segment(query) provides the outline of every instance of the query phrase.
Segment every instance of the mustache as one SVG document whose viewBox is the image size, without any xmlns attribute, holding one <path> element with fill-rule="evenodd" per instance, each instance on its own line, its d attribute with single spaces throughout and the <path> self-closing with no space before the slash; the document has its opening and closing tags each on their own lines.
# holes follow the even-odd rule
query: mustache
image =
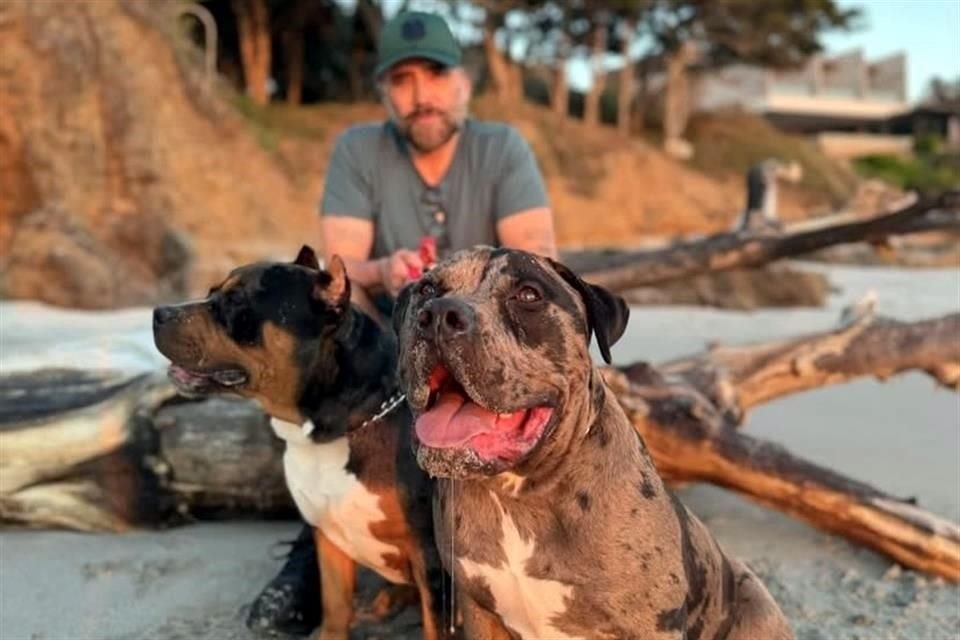
<svg viewBox="0 0 960 640">
<path fill-rule="evenodd" d="M 446 119 L 448 115 L 445 111 L 429 106 L 424 107 L 418 107 L 404 118 L 407 122 L 411 122 L 419 117 L 427 115 L 436 115 Z"/>
</svg>

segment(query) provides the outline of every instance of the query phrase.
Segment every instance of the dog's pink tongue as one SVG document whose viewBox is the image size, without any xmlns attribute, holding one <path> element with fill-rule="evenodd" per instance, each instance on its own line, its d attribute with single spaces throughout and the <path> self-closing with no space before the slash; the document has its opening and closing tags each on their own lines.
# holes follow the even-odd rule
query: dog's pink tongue
<svg viewBox="0 0 960 640">
<path fill-rule="evenodd" d="M 496 430 L 498 423 L 498 415 L 471 402 L 466 401 L 464 397 L 456 393 L 445 393 L 440 396 L 434 408 L 420 416 L 416 423 L 416 430 L 419 440 L 427 446 L 438 448 L 448 448 L 461 446 L 478 434 L 487 433 Z M 522 419 L 522 412 L 518 412 L 518 416 Z"/>
</svg>

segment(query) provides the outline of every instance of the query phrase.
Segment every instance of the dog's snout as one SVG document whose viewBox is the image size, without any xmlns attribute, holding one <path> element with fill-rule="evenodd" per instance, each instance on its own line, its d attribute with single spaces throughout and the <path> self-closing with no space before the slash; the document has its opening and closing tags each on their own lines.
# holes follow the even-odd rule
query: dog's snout
<svg viewBox="0 0 960 640">
<path fill-rule="evenodd" d="M 166 306 L 162 306 L 154 308 L 153 317 L 153 327 L 159 327 L 165 325 L 175 319 L 178 314 L 176 307 Z"/>
<path fill-rule="evenodd" d="M 153 314 L 153 329 L 170 328 L 174 325 L 181 324 L 189 324 L 193 314 L 191 312 L 195 305 L 185 304 L 175 304 L 155 307 Z"/>
<path fill-rule="evenodd" d="M 430 302 L 418 312 L 417 321 L 421 330 L 435 337 L 451 338 L 472 333 L 475 327 L 475 315 L 473 310 L 469 305 L 462 301 L 450 298 L 441 298 Z"/>
<path fill-rule="evenodd" d="M 429 329 L 433 324 L 433 314 L 429 308 L 424 308 L 418 311 L 417 318 L 418 326 L 423 330 Z"/>
<path fill-rule="evenodd" d="M 469 326 L 468 320 L 460 309 L 449 309 L 443 314 L 442 321 L 444 326 L 444 330 L 455 333 L 465 333 Z"/>
</svg>

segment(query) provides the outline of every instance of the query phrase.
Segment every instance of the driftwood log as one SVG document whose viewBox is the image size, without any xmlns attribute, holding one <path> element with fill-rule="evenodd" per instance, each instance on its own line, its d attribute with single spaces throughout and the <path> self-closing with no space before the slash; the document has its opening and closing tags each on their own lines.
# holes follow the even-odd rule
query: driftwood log
<svg viewBox="0 0 960 640">
<path fill-rule="evenodd" d="M 267 416 L 253 403 L 242 399 L 219 397 L 196 401 L 181 398 L 162 372 L 131 376 L 110 371 L 46 370 L 34 373 L 0 376 L 0 519 L 32 526 L 59 527 L 88 531 L 123 531 L 133 527 L 176 525 L 193 519 L 296 514 L 283 479 L 281 442 L 273 436 Z"/>
<path fill-rule="evenodd" d="M 930 195 L 921 195 L 913 203 L 898 210 L 863 219 L 818 225 L 814 229 L 802 224 L 800 229 L 770 232 L 737 231 L 713 235 L 699 240 L 678 243 L 661 249 L 630 251 L 583 251 L 564 254 L 563 261 L 591 282 L 618 291 L 661 284 L 705 273 L 759 267 L 780 259 L 799 256 L 832 246 L 860 242 L 881 243 L 890 236 L 911 234 L 937 230 L 960 231 L 960 188 Z"/>
<path fill-rule="evenodd" d="M 765 308 L 821 307 L 834 289 L 827 274 L 788 264 L 772 263 L 758 268 L 708 272 L 693 276 L 656 285 L 633 288 L 619 292 L 629 304 L 636 306 L 694 305 L 725 309 L 748 310 Z"/>
<path fill-rule="evenodd" d="M 660 471 L 670 484 L 708 481 L 883 553 L 905 566 L 960 581 L 960 526 L 919 509 L 913 500 L 897 497 L 794 456 L 780 446 L 750 437 L 739 430 L 750 408 L 784 395 L 867 376 L 882 378 L 909 370 L 926 371 L 940 384 L 960 389 L 960 313 L 916 323 L 877 318 L 865 304 L 834 330 L 783 340 L 736 347 L 713 346 L 705 352 L 654 367 L 645 363 L 603 370 L 607 380 L 643 437 Z M 283 482 L 279 441 L 272 436 L 265 415 L 251 401 L 229 398 L 186 400 L 178 396 L 161 372 L 131 377 L 107 372 L 51 371 L 0 378 L 0 519 L 30 526 L 116 531 L 143 526 L 169 526 L 195 519 L 231 517 L 287 517 L 296 514 Z"/>
<path fill-rule="evenodd" d="M 737 430 L 751 407 L 785 395 L 869 376 L 881 379 L 909 370 L 926 371 L 941 385 L 960 391 L 960 313 L 910 324 L 876 317 L 867 309 L 853 316 L 836 331 L 743 347 L 713 347 L 703 354 L 654 367 L 640 363 L 622 370 L 608 369 L 606 377 L 646 443 L 662 475 L 671 482 L 707 482 L 738 491 L 756 501 L 794 515 L 823 530 L 839 534 L 889 556 L 902 565 L 960 581 L 960 526 L 917 508 L 914 500 L 895 497 L 790 454 L 785 448 L 747 436 Z"/>
</svg>

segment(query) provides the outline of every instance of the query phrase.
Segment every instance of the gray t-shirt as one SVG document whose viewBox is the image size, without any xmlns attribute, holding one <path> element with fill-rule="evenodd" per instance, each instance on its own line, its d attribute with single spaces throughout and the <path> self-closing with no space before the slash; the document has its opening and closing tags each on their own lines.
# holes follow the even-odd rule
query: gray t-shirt
<svg viewBox="0 0 960 640">
<path fill-rule="evenodd" d="M 505 124 L 468 119 L 464 124 L 452 162 L 441 182 L 433 188 L 428 187 L 412 165 L 407 142 L 390 122 L 354 126 L 339 136 L 329 164 L 320 209 L 323 216 L 348 216 L 371 220 L 375 223 L 375 237 L 371 259 L 388 255 L 400 248 L 416 249 L 425 235 L 442 236 L 444 227 L 447 241 L 438 240 L 438 249 L 458 250 L 481 244 L 497 246 L 496 223 L 509 215 L 533 208 L 548 206 L 544 182 L 529 146 L 514 128 Z"/>
</svg>

